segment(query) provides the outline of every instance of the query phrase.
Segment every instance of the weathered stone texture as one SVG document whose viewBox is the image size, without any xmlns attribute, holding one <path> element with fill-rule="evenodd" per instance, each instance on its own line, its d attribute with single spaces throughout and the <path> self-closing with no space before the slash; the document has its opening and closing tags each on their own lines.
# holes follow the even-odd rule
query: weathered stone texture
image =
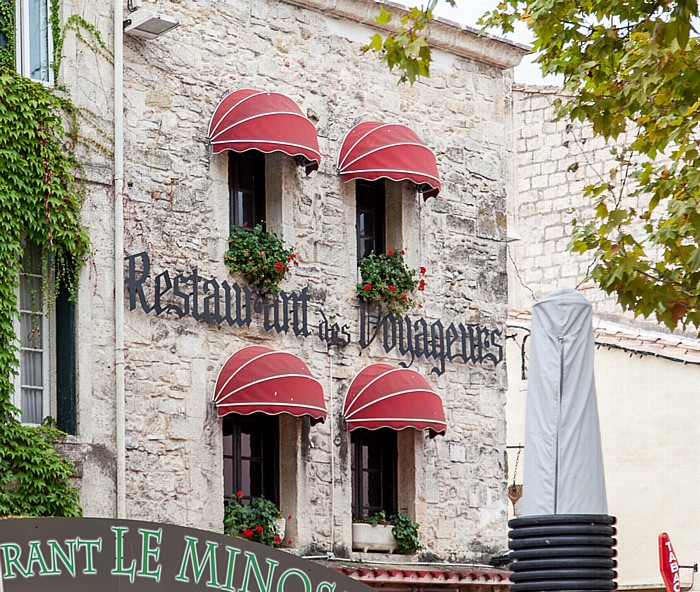
<svg viewBox="0 0 700 592">
<path fill-rule="evenodd" d="M 144 6 L 177 17 L 182 26 L 162 38 L 149 42 L 126 36 L 124 51 L 125 176 L 124 225 L 125 255 L 147 251 L 153 268 L 145 293 L 152 294 L 155 275 L 165 270 L 233 281 L 223 261 L 228 235 L 227 155 L 212 156 L 206 137 L 210 118 L 219 100 L 234 89 L 249 88 L 283 92 L 295 100 L 317 128 L 322 159 L 320 170 L 307 177 L 287 156 L 271 155 L 267 163 L 277 189 L 278 208 L 268 221 L 296 250 L 301 264 L 282 288 L 291 291 L 309 287 L 311 312 L 324 311 L 330 323 L 346 324 L 355 341 L 332 357 L 319 339 L 265 333 L 255 320 L 248 328 L 209 325 L 185 316 L 145 314 L 140 308 L 125 311 L 127 517 L 220 530 L 223 492 L 221 424 L 211 401 L 217 375 L 226 358 L 246 345 L 261 344 L 298 354 L 323 384 L 329 416 L 325 424 L 311 427 L 301 419 L 288 424 L 297 445 L 283 471 L 294 495 L 283 494 L 283 514 L 293 514 L 293 547 L 351 545 L 349 439 L 341 412 L 344 394 L 356 373 L 370 363 L 411 361 L 385 352 L 376 343 L 362 351 L 358 345 L 359 314 L 356 296 L 355 211 L 354 184 L 343 184 L 334 168 L 344 134 L 363 119 L 407 124 L 434 150 L 443 182 L 441 196 L 424 201 L 405 183 L 396 233 L 411 265 L 428 267 L 427 288 L 421 299 L 425 308 L 411 313 L 431 321 L 475 323 L 502 330 L 506 315 L 506 113 L 510 107 L 510 75 L 498 67 L 440 51 L 431 79 L 400 87 L 382 64 L 359 50 L 373 30 L 279 0 L 238 0 L 229 2 L 144 2 Z M 452 559 L 469 557 L 474 539 L 491 546 L 504 544 L 506 513 L 505 478 L 504 365 L 448 363 L 444 375 L 429 374 L 434 364 L 418 359 L 412 367 L 425 375 L 443 399 L 448 423 L 447 436 L 432 439 L 420 432 L 400 444 L 414 496 L 404 508 L 421 522 L 422 541 L 430 551 Z M 81 105 L 100 115 L 105 124 L 107 150 L 92 155 L 96 166 L 105 167 L 84 209 L 95 248 L 80 293 L 79 437 L 83 443 L 104 445 L 106 458 L 114 454 L 114 265 L 113 192 L 104 183 L 110 181 L 112 66 L 74 40 L 66 43 L 67 80 Z M 102 472 L 82 482 L 86 515 L 109 515 L 115 499 L 113 475 Z M 107 44 L 111 43 L 109 7 L 75 0 L 73 9 L 103 27 Z M 564 163 L 533 179 L 534 190 L 544 189 L 567 169 Z M 562 223 L 555 216 L 546 227 L 560 238 Z"/>
<path fill-rule="evenodd" d="M 516 85 L 513 91 L 514 101 L 511 127 L 513 159 L 508 166 L 508 220 L 521 236 L 523 240 L 509 244 L 512 261 L 509 306 L 513 308 L 528 308 L 537 300 L 558 287 L 580 287 L 593 306 L 597 316 L 628 322 L 633 319 L 631 314 L 623 313 L 614 296 L 609 296 L 584 280 L 592 257 L 568 252 L 567 247 L 571 237 L 573 220 L 583 223 L 592 218 L 593 212 L 590 202 L 583 196 L 584 186 L 606 177 L 616 163 L 610 151 L 614 144 L 607 144 L 599 137 L 594 138 L 590 128 L 582 124 L 554 120 L 554 103 L 560 88 Z M 649 321 L 649 325 L 658 330 L 658 324 Z M 625 199 L 643 199 L 628 197 L 628 186 Z"/>
</svg>

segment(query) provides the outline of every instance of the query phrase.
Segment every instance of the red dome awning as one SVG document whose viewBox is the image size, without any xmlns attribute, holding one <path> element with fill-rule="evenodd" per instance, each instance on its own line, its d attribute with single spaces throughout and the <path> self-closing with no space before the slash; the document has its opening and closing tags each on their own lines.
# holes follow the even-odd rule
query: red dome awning
<svg viewBox="0 0 700 592">
<path fill-rule="evenodd" d="M 298 417 L 309 415 L 313 423 L 324 422 L 327 416 L 322 385 L 312 375 L 307 366 L 301 359 L 290 353 L 277 351 L 261 346 L 251 346 L 239 350 L 226 361 L 220 371 L 217 379 L 214 398 L 219 417 L 233 413 L 246 415 L 257 412 L 273 415 L 285 413 Z"/>
<path fill-rule="evenodd" d="M 229 94 L 216 107 L 209 126 L 208 137 L 214 154 L 227 150 L 242 152 L 253 149 L 266 153 L 280 151 L 291 156 L 299 157 L 306 168 L 307 174 L 317 169 L 320 163 L 320 155 L 316 130 L 313 124 L 306 118 L 297 104 L 287 96 L 274 92 L 267 92 L 249 89 L 242 89 Z"/>
<path fill-rule="evenodd" d="M 412 130 L 402 125 L 376 122 L 363 122 L 353 128 L 344 139 L 339 153 L 337 168 L 344 183 L 358 178 L 371 181 L 383 178 L 387 178 L 395 181 L 410 180 L 417 184 L 425 198 L 437 196 L 441 188 L 435 155 L 418 137 Z"/>
<path fill-rule="evenodd" d="M 397 368 L 387 364 L 373 364 L 359 372 L 352 382 L 345 397 L 343 412 L 349 431 L 359 428 L 374 429 L 385 427 L 399 430 L 409 427 L 422 430 L 430 430 L 432 436 L 446 433 L 446 424 L 442 402 L 438 394 L 433 391 L 425 379 L 416 371 L 405 368 Z"/>
</svg>

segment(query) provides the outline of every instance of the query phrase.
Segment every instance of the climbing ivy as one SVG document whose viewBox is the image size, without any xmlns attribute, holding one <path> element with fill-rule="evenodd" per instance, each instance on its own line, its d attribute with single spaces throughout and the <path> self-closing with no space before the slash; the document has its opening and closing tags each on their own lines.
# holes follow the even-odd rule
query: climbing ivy
<svg viewBox="0 0 700 592">
<path fill-rule="evenodd" d="M 13 68 L 15 63 L 15 43 L 14 20 L 14 3 L 9 0 L 0 0 L 0 68 Z"/>
<path fill-rule="evenodd" d="M 41 250 L 49 284 L 56 290 L 44 295 L 49 302 L 63 285 L 75 299 L 80 268 L 88 256 L 90 247 L 88 234 L 81 222 L 81 211 L 85 190 L 81 181 L 81 166 L 75 150 L 78 144 L 77 122 L 79 111 L 61 91 L 23 77 L 14 71 L 14 25 L 13 2 L 0 0 L 0 35 L 5 42 L 0 48 L 0 515 L 80 515 L 78 492 L 68 482 L 74 473 L 74 466 L 58 454 L 53 445 L 60 432 L 48 426 L 33 427 L 22 424 L 12 403 L 13 381 L 18 365 L 14 326 L 18 314 L 17 289 L 24 245 L 31 242 Z M 55 48 L 61 49 L 63 37 L 58 28 L 58 20 L 52 20 Z M 53 14 L 58 15 L 58 0 L 50 0 Z M 61 62 L 54 59 L 53 66 Z"/>
</svg>

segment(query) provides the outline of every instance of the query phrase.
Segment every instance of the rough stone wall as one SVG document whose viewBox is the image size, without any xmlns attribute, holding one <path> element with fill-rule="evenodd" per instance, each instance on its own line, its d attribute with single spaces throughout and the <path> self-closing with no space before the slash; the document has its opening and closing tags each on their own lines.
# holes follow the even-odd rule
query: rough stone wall
<svg viewBox="0 0 700 592">
<path fill-rule="evenodd" d="M 76 464 L 80 483 L 81 503 L 86 516 L 105 517 L 114 515 L 116 498 L 114 488 L 115 471 L 114 282 L 114 203 L 112 186 L 113 116 L 113 66 L 105 55 L 91 47 L 93 40 L 88 31 L 82 31 L 84 41 L 78 39 L 74 29 L 65 33 L 60 83 L 65 86 L 71 99 L 81 110 L 81 136 L 87 143 L 79 147 L 83 157 L 86 198 L 83 208 L 83 222 L 90 232 L 91 253 L 82 270 L 76 310 L 77 402 L 78 436 L 68 439 L 63 449 Z M 108 47 L 113 47 L 111 28 L 112 19 L 109 3 L 93 3 L 89 0 L 75 0 L 60 3 L 63 23 L 73 15 L 81 15 L 99 31 Z"/>
<path fill-rule="evenodd" d="M 663 330 L 653 319 L 645 320 L 623 312 L 614 296 L 610 296 L 584 280 L 591 262 L 591 256 L 572 253 L 566 250 L 572 235 L 572 220 L 583 222 L 592 219 L 593 211 L 583 194 L 585 186 L 602 179 L 608 179 L 610 170 L 616 166 L 611 150 L 615 144 L 608 144 L 600 137 L 594 138 L 590 127 L 565 120 L 554 121 L 554 102 L 561 90 L 556 87 L 514 85 L 513 96 L 511 157 L 508 164 L 508 220 L 523 239 L 510 244 L 509 279 L 509 306 L 516 309 L 528 307 L 557 287 L 580 287 L 594 308 L 594 313 L 599 317 L 624 323 L 634 323 L 652 330 Z"/>
<path fill-rule="evenodd" d="M 282 512 L 294 515 L 291 528 L 294 548 L 351 546 L 349 438 L 341 413 L 343 398 L 354 375 L 370 363 L 411 361 L 373 345 L 362 351 L 358 345 L 359 311 L 356 297 L 355 210 L 354 184 L 342 184 L 334 166 L 343 136 L 362 119 L 403 123 L 415 131 L 436 154 L 444 188 L 438 198 L 424 201 L 404 182 L 401 222 L 394 221 L 411 265 L 429 269 L 422 309 L 410 314 L 428 321 L 476 323 L 502 331 L 507 311 L 504 153 L 511 78 L 503 69 L 437 50 L 432 79 L 409 86 L 398 86 L 384 65 L 359 50 L 373 31 L 359 24 L 277 0 L 238 0 L 230 2 L 144 2 L 144 6 L 178 18 L 181 27 L 154 42 L 125 37 L 125 254 L 149 253 L 152 277 L 164 270 L 232 281 L 223 262 L 228 236 L 227 155 L 211 155 L 205 134 L 217 101 L 234 89 L 251 88 L 283 92 L 295 100 L 317 128 L 322 158 L 321 168 L 306 178 L 290 157 L 271 155 L 266 163 L 278 173 L 272 181 L 280 187 L 278 233 L 295 246 L 301 265 L 282 286 L 287 291 L 310 289 L 312 315 L 322 309 L 330 321 L 348 325 L 354 342 L 333 355 L 319 338 L 265 333 L 257 321 L 244 328 L 198 322 L 191 318 L 126 310 L 127 517 L 220 530 L 223 490 L 221 425 L 211 401 L 217 375 L 226 358 L 246 345 L 261 344 L 298 354 L 324 386 L 329 421 L 310 428 L 302 419 L 284 422 L 296 445 L 282 474 L 295 495 L 283 493 Z M 421 523 L 421 539 L 427 550 L 444 557 L 467 559 L 486 548 L 503 548 L 506 533 L 504 364 L 447 362 L 444 375 L 430 374 L 434 363 L 419 358 L 412 367 L 425 375 L 443 399 L 448 425 L 447 436 L 433 439 L 410 429 L 399 440 L 407 489 L 416 491 L 404 508 Z M 81 294 L 81 330 L 90 335 L 80 353 L 80 439 L 91 443 L 101 439 L 114 451 L 113 358 L 113 254 L 110 193 L 101 187 L 86 211 L 97 248 Z M 111 85 L 101 62 L 94 70 L 77 68 L 75 86 L 84 103 L 109 114 Z M 101 493 L 87 487 L 86 514 L 97 515 L 113 502 L 113 488 Z M 76 8 L 104 23 L 103 9 L 85 1 Z M 75 64 L 86 64 L 81 49 L 75 49 Z M 144 289 L 152 296 L 153 280 Z"/>
</svg>

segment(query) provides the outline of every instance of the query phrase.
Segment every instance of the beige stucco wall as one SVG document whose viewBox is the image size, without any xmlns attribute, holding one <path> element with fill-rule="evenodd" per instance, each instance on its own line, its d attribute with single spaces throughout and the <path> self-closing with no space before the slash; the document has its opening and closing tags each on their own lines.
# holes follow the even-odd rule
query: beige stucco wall
<svg viewBox="0 0 700 592">
<path fill-rule="evenodd" d="M 334 168 L 343 135 L 364 118 L 408 124 L 436 154 L 444 188 L 438 198 L 423 201 L 407 182 L 391 190 L 403 195 L 400 219 L 392 219 L 390 236 L 406 249 L 410 265 L 426 265 L 428 286 L 422 297 L 423 309 L 410 313 L 431 322 L 477 324 L 502 332 L 506 316 L 504 161 L 512 66 L 520 59 L 521 49 L 444 24 L 436 25 L 435 63 L 431 80 L 401 87 L 383 64 L 359 50 L 370 34 L 375 5 L 368 1 L 338 3 L 333 7 L 309 1 L 245 0 L 223 3 L 144 2 L 144 7 L 177 17 L 182 26 L 153 42 L 126 37 L 124 49 L 125 178 L 124 197 L 125 255 L 148 252 L 153 275 L 166 271 L 234 281 L 223 263 L 228 233 L 227 156 L 210 154 L 206 131 L 216 103 L 231 90 L 250 87 L 281 92 L 294 99 L 317 128 L 322 159 L 320 170 L 307 177 L 285 155 L 268 158 L 270 223 L 297 251 L 301 265 L 282 286 L 287 292 L 309 287 L 314 323 L 322 309 L 330 321 L 347 324 L 354 342 L 333 355 L 319 338 L 265 333 L 257 319 L 246 329 L 126 309 L 126 517 L 220 530 L 223 492 L 221 423 L 211 402 L 216 377 L 224 361 L 239 349 L 253 343 L 293 352 L 304 360 L 324 387 L 330 420 L 311 429 L 303 419 L 282 422 L 282 512 L 296 517 L 289 526 L 295 549 L 351 547 L 349 437 L 341 415 L 342 399 L 354 375 L 367 364 L 411 362 L 396 352 L 384 353 L 376 343 L 363 351 L 357 344 L 359 313 L 356 297 L 355 209 L 353 184 L 342 184 Z M 400 434 L 401 507 L 421 523 L 421 540 L 428 550 L 445 558 L 467 560 L 480 551 L 505 547 L 505 364 L 448 362 L 443 375 L 430 374 L 435 362 L 417 358 L 411 367 L 425 375 L 443 399 L 448 425 L 447 436 L 433 439 L 413 430 Z M 96 114 L 101 139 L 108 149 L 87 154 L 94 177 L 84 212 L 95 250 L 85 269 L 79 304 L 79 432 L 75 451 L 83 460 L 82 499 L 86 516 L 113 515 L 115 506 L 114 291 L 113 194 L 108 184 L 111 174 L 112 64 L 74 39 L 65 46 L 65 78 L 77 103 Z M 82 0 L 69 7 L 97 25 L 111 45 L 109 7 Z M 152 298 L 152 280 L 145 291 Z"/>
<path fill-rule="evenodd" d="M 697 563 L 700 545 L 700 520 L 697 515 L 696 477 L 700 471 L 700 457 L 695 450 L 700 437 L 698 388 L 700 383 L 700 368 L 649 356 L 642 357 L 622 351 L 601 347 L 596 349 L 595 373 L 607 489 L 609 513 L 617 517 L 618 581 L 620 587 L 663 587 L 658 566 L 658 534 L 667 531 L 682 565 Z M 507 347 L 509 388 L 507 409 L 508 445 L 523 445 L 527 381 L 521 380 L 519 363 L 520 350 L 516 342 L 510 339 Z M 509 450 L 509 479 L 512 483 L 517 450 Z M 524 451 L 518 464 L 517 482 L 522 483 Z M 683 585 L 690 585 L 690 570 L 681 570 Z M 520 330 L 518 342 L 525 334 Z"/>
</svg>

